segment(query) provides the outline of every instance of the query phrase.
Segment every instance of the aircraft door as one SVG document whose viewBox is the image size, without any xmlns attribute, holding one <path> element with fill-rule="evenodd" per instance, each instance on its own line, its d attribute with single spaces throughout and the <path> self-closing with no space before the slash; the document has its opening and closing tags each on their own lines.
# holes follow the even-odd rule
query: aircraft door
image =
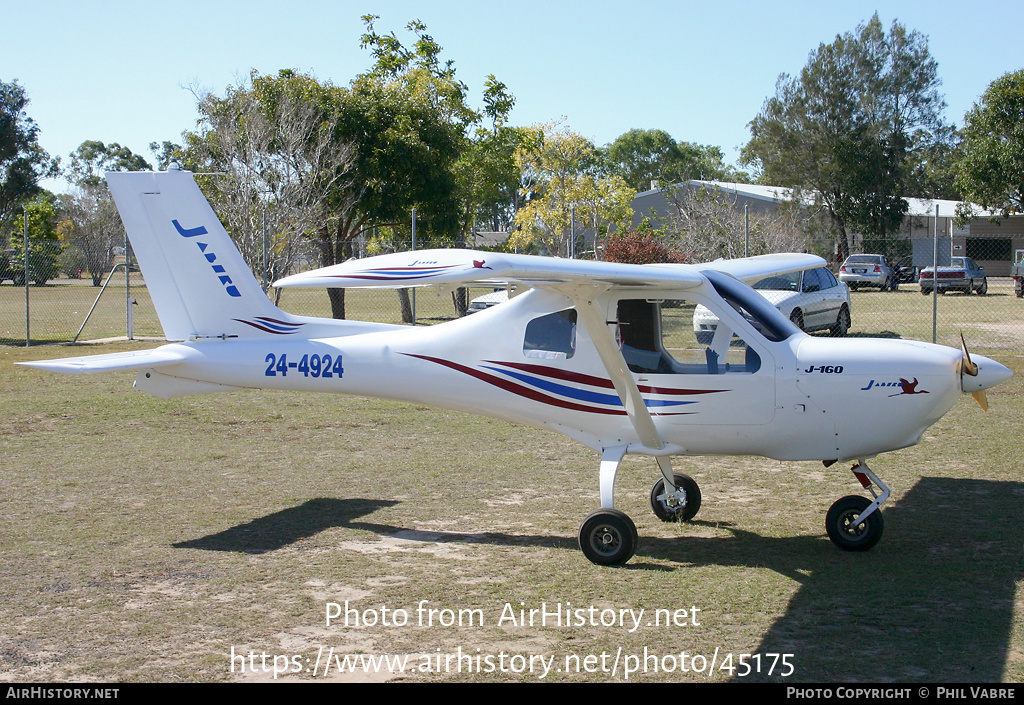
<svg viewBox="0 0 1024 705">
<path fill-rule="evenodd" d="M 771 422 L 775 413 L 775 391 L 774 362 L 767 346 L 755 340 L 750 342 L 743 338 L 757 338 L 755 331 L 733 331 L 733 324 L 720 321 L 709 344 L 698 343 L 693 317 L 706 313 L 708 309 L 692 299 L 619 299 L 617 306 L 618 333 L 624 359 L 632 372 L 656 422 L 678 425 L 759 425 Z"/>
</svg>

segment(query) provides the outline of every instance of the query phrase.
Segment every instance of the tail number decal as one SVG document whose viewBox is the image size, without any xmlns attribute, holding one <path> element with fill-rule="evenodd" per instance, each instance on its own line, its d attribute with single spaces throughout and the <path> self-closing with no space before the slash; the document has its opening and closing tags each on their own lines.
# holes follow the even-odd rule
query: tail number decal
<svg viewBox="0 0 1024 705">
<path fill-rule="evenodd" d="M 265 376 L 274 377 L 279 375 L 283 377 L 291 370 L 305 377 L 322 378 L 343 378 L 342 354 L 333 357 L 329 354 L 320 355 L 316 354 L 310 355 L 306 354 L 297 362 L 289 362 L 286 354 L 276 355 L 272 353 L 268 353 L 265 359 L 267 366 L 265 370 Z"/>
</svg>

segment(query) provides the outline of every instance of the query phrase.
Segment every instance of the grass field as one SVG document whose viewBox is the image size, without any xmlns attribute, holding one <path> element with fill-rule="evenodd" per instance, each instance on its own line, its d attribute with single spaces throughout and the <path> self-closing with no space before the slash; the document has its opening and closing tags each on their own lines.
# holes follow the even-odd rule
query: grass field
<svg viewBox="0 0 1024 705">
<path fill-rule="evenodd" d="M 690 525 L 664 525 L 649 512 L 648 493 L 657 469 L 649 459 L 628 456 L 618 480 L 617 505 L 635 518 L 641 538 L 637 555 L 623 568 L 598 568 L 581 556 L 576 537 L 581 519 L 598 505 L 597 456 L 561 436 L 490 419 L 378 400 L 253 391 L 166 401 L 131 390 L 131 373 L 80 377 L 51 375 L 12 364 L 17 361 L 152 347 L 139 342 L 69 347 L 0 348 L 0 458 L 0 681 L 270 681 L 275 665 L 286 680 L 327 680 L 581 681 L 1022 682 L 1024 676 L 1024 530 L 1017 519 L 1024 497 L 1021 461 L 1024 409 L 1024 364 L 1016 330 L 973 345 L 1015 369 L 1016 377 L 990 392 L 987 415 L 967 396 L 914 447 L 875 459 L 871 466 L 895 491 L 885 510 L 886 534 L 871 553 L 842 554 L 824 537 L 824 513 L 836 498 L 861 491 L 846 467 L 745 458 L 680 458 L 676 467 L 698 479 L 704 496 L 701 512 Z M 854 333 L 910 336 L 904 324 L 867 323 L 866 311 L 918 307 L 931 300 L 909 291 L 890 294 L 859 292 L 854 296 Z M 1024 305 L 1009 294 L 961 298 L 977 308 L 964 332 L 974 340 Z M 404 671 L 323 676 L 326 656 L 404 656 Z M 569 626 L 519 619 L 520 609 L 583 609 Z M 353 610 L 327 624 L 332 603 Z"/>
</svg>

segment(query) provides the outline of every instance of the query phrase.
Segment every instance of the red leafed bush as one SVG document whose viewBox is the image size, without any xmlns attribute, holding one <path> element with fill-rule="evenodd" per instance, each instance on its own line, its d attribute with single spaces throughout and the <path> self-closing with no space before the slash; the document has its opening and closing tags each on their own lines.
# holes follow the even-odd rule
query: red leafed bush
<svg viewBox="0 0 1024 705">
<path fill-rule="evenodd" d="M 650 230 L 633 230 L 622 234 L 614 234 L 609 237 L 606 243 L 605 256 L 606 261 L 636 264 L 667 263 L 686 263 L 688 259 L 685 254 L 669 248 Z"/>
</svg>

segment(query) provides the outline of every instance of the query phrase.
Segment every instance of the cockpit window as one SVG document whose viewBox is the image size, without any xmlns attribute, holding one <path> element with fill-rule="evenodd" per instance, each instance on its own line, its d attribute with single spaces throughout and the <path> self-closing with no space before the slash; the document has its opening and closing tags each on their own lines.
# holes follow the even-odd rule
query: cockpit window
<svg viewBox="0 0 1024 705">
<path fill-rule="evenodd" d="M 554 359 L 568 359 L 573 357 L 576 345 L 577 311 L 571 308 L 535 318 L 527 323 L 525 333 L 523 350 L 526 357 Z"/>
<path fill-rule="evenodd" d="M 617 304 L 618 334 L 624 358 L 632 372 L 652 374 L 752 374 L 761 369 L 761 355 L 742 338 L 750 336 L 733 329 L 733 325 L 719 318 L 720 314 L 695 301 L 684 299 L 622 299 Z M 762 297 L 731 277 L 715 272 L 705 273 L 726 304 L 738 313 L 768 341 L 778 342 L 797 332 L 797 328 Z"/>
<path fill-rule="evenodd" d="M 717 292 L 767 339 L 774 342 L 779 342 L 798 332 L 797 328 L 763 297 L 755 293 L 748 287 L 728 276 L 715 271 L 706 271 L 702 273 L 708 277 Z"/>
</svg>

